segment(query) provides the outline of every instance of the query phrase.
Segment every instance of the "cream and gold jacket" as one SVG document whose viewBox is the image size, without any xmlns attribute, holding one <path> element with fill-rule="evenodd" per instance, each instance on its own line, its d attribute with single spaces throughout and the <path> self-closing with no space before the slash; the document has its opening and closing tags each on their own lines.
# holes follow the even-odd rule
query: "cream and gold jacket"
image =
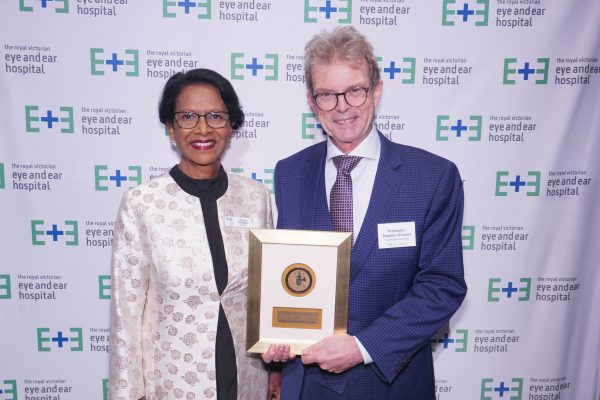
<svg viewBox="0 0 600 400">
<path fill-rule="evenodd" d="M 238 399 L 265 399 L 267 394 L 267 372 L 260 357 L 245 352 L 248 243 L 249 228 L 272 228 L 272 214 L 270 196 L 264 185 L 245 177 L 228 174 L 228 190 L 217 202 L 220 224 L 229 271 L 228 284 L 221 297 L 217 291 L 203 217 L 199 199 L 183 191 L 169 175 L 165 174 L 127 192 L 122 199 L 115 229 L 113 246 L 109 381 L 109 400 L 136 400 L 145 396 L 146 400 L 175 399 L 216 399 L 215 344 L 220 301 L 223 305 L 232 333 L 237 361 Z"/>
</svg>

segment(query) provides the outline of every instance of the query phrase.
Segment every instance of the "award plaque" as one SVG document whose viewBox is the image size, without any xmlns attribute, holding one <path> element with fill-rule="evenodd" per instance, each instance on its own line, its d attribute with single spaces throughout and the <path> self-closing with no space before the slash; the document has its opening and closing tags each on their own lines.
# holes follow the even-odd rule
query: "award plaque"
<svg viewBox="0 0 600 400">
<path fill-rule="evenodd" d="M 292 353 L 301 354 L 303 349 L 328 336 L 346 332 L 347 322 L 350 258 L 351 246 L 351 234 L 342 232 L 270 229 L 251 229 L 249 235 L 248 297 L 247 312 L 247 351 L 257 353 L 264 353 L 272 343 L 290 345 Z"/>
</svg>

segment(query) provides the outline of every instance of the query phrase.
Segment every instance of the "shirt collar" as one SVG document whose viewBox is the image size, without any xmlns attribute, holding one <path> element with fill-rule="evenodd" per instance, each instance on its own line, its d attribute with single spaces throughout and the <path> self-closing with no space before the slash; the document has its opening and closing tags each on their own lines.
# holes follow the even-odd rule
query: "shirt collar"
<svg viewBox="0 0 600 400">
<path fill-rule="evenodd" d="M 358 156 L 364 158 L 375 160 L 379 158 L 381 147 L 381 142 L 377 131 L 374 124 L 368 136 L 351 152 L 348 155 Z M 334 145 L 330 138 L 327 138 L 327 161 L 331 160 L 334 156 L 343 155 L 345 154 Z"/>
</svg>

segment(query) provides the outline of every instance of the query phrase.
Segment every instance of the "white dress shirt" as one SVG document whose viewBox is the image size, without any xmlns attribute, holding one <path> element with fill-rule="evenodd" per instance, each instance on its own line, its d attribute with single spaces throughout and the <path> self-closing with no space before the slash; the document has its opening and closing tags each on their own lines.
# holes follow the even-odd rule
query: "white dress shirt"
<svg viewBox="0 0 600 400">
<path fill-rule="evenodd" d="M 353 239 L 354 243 L 360 234 L 360 229 L 364 220 L 368 207 L 373 188 L 380 157 L 381 144 L 380 139 L 374 126 L 368 136 L 348 155 L 363 157 L 359 163 L 351 172 L 352 181 L 353 213 L 353 226 L 354 232 Z M 328 206 L 329 206 L 331 190 L 335 182 L 337 174 L 337 169 L 332 159 L 333 157 L 344 154 L 328 138 L 327 145 L 327 157 L 325 169 L 325 182 Z M 367 351 L 356 337 L 354 337 L 358 345 L 364 360 L 365 364 L 371 363 L 372 359 Z"/>
</svg>

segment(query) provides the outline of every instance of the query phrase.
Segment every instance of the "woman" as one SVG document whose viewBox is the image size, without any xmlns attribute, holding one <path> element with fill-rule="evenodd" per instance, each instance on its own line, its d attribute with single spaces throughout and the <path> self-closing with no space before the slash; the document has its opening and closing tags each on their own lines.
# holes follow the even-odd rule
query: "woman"
<svg viewBox="0 0 600 400">
<path fill-rule="evenodd" d="M 228 81 L 216 72 L 204 68 L 173 75 L 166 83 L 159 106 L 159 119 L 167 127 L 171 141 L 181 155 L 181 160 L 169 173 L 151 180 L 125 194 L 119 211 L 113 244 L 109 398 L 134 400 L 143 399 L 263 399 L 267 397 L 267 373 L 261 360 L 245 352 L 248 228 L 272 227 L 270 195 L 263 185 L 248 178 L 225 173 L 220 161 L 233 132 L 243 124 L 244 116 L 234 89 Z"/>
</svg>

